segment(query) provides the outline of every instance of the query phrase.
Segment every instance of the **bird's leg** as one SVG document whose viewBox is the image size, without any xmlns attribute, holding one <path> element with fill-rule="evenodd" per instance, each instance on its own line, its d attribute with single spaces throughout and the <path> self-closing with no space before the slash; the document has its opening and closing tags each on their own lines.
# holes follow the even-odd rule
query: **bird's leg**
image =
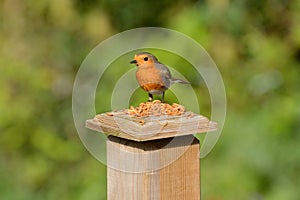
<svg viewBox="0 0 300 200">
<path fill-rule="evenodd" d="M 150 93 L 147 94 L 149 95 L 148 102 L 151 102 L 153 99 L 153 95 Z"/>
<path fill-rule="evenodd" d="M 165 90 L 162 95 L 162 103 L 164 103 L 164 100 Z"/>
</svg>

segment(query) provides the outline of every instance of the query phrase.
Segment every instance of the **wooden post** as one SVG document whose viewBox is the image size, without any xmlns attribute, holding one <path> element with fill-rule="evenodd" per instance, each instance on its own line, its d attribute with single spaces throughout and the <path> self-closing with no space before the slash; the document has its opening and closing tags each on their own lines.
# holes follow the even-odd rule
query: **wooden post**
<svg viewBox="0 0 300 200">
<path fill-rule="evenodd" d="M 200 161 L 199 157 L 200 145 L 198 140 L 191 134 L 206 132 L 216 130 L 216 123 L 210 122 L 207 118 L 187 111 L 185 114 L 178 116 L 154 116 L 136 119 L 125 115 L 120 115 L 112 116 L 105 114 L 98 115 L 93 119 L 86 121 L 86 126 L 91 129 L 109 134 L 107 142 L 107 168 L 108 200 L 200 200 Z"/>
</svg>

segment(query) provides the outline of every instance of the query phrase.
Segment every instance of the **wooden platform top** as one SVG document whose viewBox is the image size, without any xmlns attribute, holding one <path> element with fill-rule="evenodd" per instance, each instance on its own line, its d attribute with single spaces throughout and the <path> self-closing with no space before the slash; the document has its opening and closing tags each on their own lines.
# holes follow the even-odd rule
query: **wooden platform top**
<svg viewBox="0 0 300 200">
<path fill-rule="evenodd" d="M 86 127 L 92 130 L 119 137 L 131 140 L 138 141 L 145 141 L 171 137 L 187 135 L 199 133 L 204 133 L 217 130 L 217 124 L 211 121 L 207 118 L 189 111 L 182 114 L 173 116 L 171 115 L 151 115 L 139 117 L 134 117 L 128 114 L 120 112 L 116 112 L 104 113 L 96 115 L 94 119 L 90 119 L 86 121 Z"/>
</svg>

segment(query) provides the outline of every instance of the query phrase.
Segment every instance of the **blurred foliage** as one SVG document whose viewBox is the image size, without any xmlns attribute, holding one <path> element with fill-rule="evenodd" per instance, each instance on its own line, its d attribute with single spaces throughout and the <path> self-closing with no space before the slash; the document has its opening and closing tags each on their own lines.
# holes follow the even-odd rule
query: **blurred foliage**
<svg viewBox="0 0 300 200">
<path fill-rule="evenodd" d="M 81 63 L 92 48 L 105 39 L 121 31 L 142 26 L 162 26 L 183 32 L 202 44 L 216 62 L 224 79 L 228 101 L 228 112 L 223 133 L 215 148 L 209 156 L 202 160 L 202 199 L 214 200 L 229 199 L 265 199 L 269 200 L 298 199 L 300 195 L 300 179 L 299 175 L 300 163 L 300 77 L 300 1 L 275 0 L 261 1 L 232 0 L 180 1 L 163 0 L 158 2 L 109 0 L 95 1 L 48 0 L 42 1 L 1 0 L 0 5 L 0 138 L 0 191 L 2 199 L 106 199 L 106 167 L 91 157 L 80 142 L 73 124 L 71 106 L 72 84 Z M 110 92 L 109 86 L 124 72 L 114 69 L 106 74 L 115 73 L 115 78 L 106 80 L 108 88 L 100 100 L 109 102 Z M 209 101 L 203 101 L 200 105 L 205 113 L 209 114 Z M 96 111 L 102 112 L 110 109 L 109 104 L 105 103 Z M 201 89 L 203 97 L 208 95 L 203 85 L 194 86 Z M 137 98 L 144 99 L 146 94 L 140 91 L 136 91 Z M 183 69 L 179 69 L 187 77 L 193 73 Z M 183 60 L 178 60 L 178 65 L 185 64 Z M 175 100 L 170 93 L 169 101 Z"/>
</svg>

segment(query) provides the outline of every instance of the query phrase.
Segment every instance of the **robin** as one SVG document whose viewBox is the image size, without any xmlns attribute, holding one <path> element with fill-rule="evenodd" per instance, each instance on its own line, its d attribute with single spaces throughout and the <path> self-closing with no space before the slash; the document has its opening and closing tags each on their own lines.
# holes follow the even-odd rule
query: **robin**
<svg viewBox="0 0 300 200">
<path fill-rule="evenodd" d="M 129 63 L 134 64 L 138 67 L 136 74 L 136 77 L 138 82 L 142 89 L 143 89 L 147 92 L 149 96 L 148 101 L 152 101 L 153 99 L 153 94 L 162 95 L 162 102 L 164 102 L 164 98 L 165 90 L 167 90 L 172 84 L 176 83 L 191 84 L 188 82 L 180 79 L 174 78 L 172 76 L 168 68 L 163 64 L 159 62 L 157 58 L 153 55 L 147 52 L 143 52 L 139 53 L 134 56 L 134 60 Z"/>
</svg>

